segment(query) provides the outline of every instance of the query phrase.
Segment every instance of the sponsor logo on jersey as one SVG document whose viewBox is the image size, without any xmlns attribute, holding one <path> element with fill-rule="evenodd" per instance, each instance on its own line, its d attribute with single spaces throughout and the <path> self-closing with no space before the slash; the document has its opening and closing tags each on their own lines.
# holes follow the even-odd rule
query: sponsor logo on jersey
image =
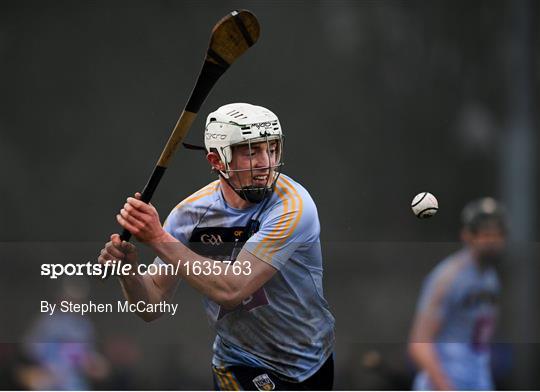
<svg viewBox="0 0 540 392">
<path fill-rule="evenodd" d="M 467 293 L 463 298 L 462 303 L 465 308 L 476 308 L 482 306 L 496 305 L 498 301 L 498 297 L 497 293 L 493 290 L 486 289 L 484 290 L 472 291 Z"/>
<path fill-rule="evenodd" d="M 252 380 L 258 391 L 270 391 L 275 389 L 275 385 L 274 383 L 266 373 L 265 373 L 256 377 Z"/>
</svg>

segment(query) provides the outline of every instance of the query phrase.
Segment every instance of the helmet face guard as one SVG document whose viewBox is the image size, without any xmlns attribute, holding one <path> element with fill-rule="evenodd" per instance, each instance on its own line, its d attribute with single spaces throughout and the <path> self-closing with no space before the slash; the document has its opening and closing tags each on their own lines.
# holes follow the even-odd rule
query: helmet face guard
<svg viewBox="0 0 540 392">
<path fill-rule="evenodd" d="M 214 112 L 210 113 L 207 119 L 205 131 L 205 147 L 208 152 L 216 152 L 225 166 L 224 170 L 219 170 L 220 175 L 241 198 L 253 203 L 257 203 L 261 201 L 272 192 L 281 170 L 282 163 L 283 136 L 280 122 L 276 115 L 264 107 L 243 103 L 233 103 L 221 107 Z M 242 168 L 238 168 L 233 159 L 233 149 L 246 146 L 249 151 L 249 169 L 244 163 Z M 267 155 L 268 167 L 255 167 L 251 150 L 257 149 L 261 144 L 264 151 Z"/>
<path fill-rule="evenodd" d="M 281 172 L 281 168 L 283 165 L 282 157 L 283 145 L 283 138 L 281 135 L 277 136 L 269 136 L 268 135 L 255 139 L 251 139 L 246 142 L 230 146 L 232 151 L 236 147 L 244 145 L 248 147 L 250 159 L 250 167 L 245 169 L 232 169 L 230 163 L 225 161 L 225 170 L 219 172 L 230 187 L 243 199 L 252 203 L 259 203 L 272 193 Z M 267 160 L 270 166 L 262 167 L 254 167 L 252 157 L 253 145 L 265 142 L 266 146 L 264 153 L 268 155 Z M 257 172 L 267 172 L 266 183 L 255 185 L 254 180 Z M 242 180 L 243 173 L 249 173 L 251 181 Z M 272 152 L 272 146 L 275 142 L 275 153 Z"/>
</svg>

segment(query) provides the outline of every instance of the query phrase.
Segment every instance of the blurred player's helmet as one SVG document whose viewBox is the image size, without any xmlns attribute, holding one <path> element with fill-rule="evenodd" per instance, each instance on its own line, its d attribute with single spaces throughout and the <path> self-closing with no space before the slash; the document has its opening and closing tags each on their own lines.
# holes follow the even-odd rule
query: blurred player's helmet
<svg viewBox="0 0 540 392">
<path fill-rule="evenodd" d="M 462 223 L 464 227 L 473 232 L 476 232 L 486 226 L 494 224 L 498 226 L 504 231 L 506 230 L 506 215 L 504 207 L 494 199 L 489 197 L 485 197 L 468 203 L 463 210 L 462 215 Z"/>
<path fill-rule="evenodd" d="M 283 138 L 281 126 L 277 116 L 266 108 L 245 103 L 233 103 L 222 106 L 208 115 L 205 130 L 205 147 L 208 152 L 217 152 L 225 166 L 225 170 L 219 172 L 240 197 L 251 202 L 258 203 L 271 193 L 280 173 L 281 166 L 283 165 L 282 158 Z M 253 144 L 264 142 L 268 144 L 266 151 L 270 152 L 270 142 L 274 141 L 277 143 L 276 148 L 276 159 L 274 164 L 269 167 L 256 169 L 268 169 L 270 173 L 266 185 L 261 187 L 250 184 L 239 184 L 239 186 L 233 186 L 230 181 L 231 177 L 237 172 L 244 171 L 253 171 L 253 165 L 248 169 L 231 169 L 230 164 L 232 160 L 232 151 L 235 146 L 247 145 L 250 150 Z"/>
</svg>

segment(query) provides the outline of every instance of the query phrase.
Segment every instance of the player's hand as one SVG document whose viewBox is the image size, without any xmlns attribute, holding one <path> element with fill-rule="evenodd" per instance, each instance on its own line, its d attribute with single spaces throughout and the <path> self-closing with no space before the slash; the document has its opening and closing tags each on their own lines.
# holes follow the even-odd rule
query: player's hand
<svg viewBox="0 0 540 392">
<path fill-rule="evenodd" d="M 121 241 L 119 234 L 111 234 L 110 241 L 106 243 L 104 248 L 102 249 L 98 258 L 98 262 L 102 264 L 107 265 L 111 261 L 122 261 L 123 264 L 137 265 L 138 261 L 138 253 L 136 247 L 132 243 L 125 241 Z"/>
<path fill-rule="evenodd" d="M 120 212 L 116 217 L 120 225 L 131 232 L 139 241 L 151 243 L 154 242 L 165 242 L 162 240 L 168 236 L 160 222 L 159 214 L 152 204 L 144 202 L 140 200 L 141 194 L 136 192 L 135 197 L 129 197 Z"/>
</svg>

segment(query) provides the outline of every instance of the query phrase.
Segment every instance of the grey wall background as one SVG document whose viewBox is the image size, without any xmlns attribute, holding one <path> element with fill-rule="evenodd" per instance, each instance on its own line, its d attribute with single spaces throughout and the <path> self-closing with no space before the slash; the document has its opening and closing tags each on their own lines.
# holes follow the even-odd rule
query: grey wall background
<svg viewBox="0 0 540 392">
<path fill-rule="evenodd" d="M 259 18 L 263 30 L 258 44 L 234 64 L 209 96 L 190 134 L 190 142 L 201 142 L 206 113 L 225 103 L 243 101 L 267 106 L 279 115 L 286 135 L 286 173 L 306 186 L 318 205 L 326 260 L 326 294 L 337 317 L 336 388 L 405 388 L 412 372 L 403 351 L 421 279 L 439 259 L 458 247 L 459 212 L 467 200 L 486 195 L 502 198 L 512 208 L 513 251 L 502 269 L 505 292 L 499 342 L 510 343 L 510 371 L 502 374 L 501 386 L 538 389 L 538 267 L 538 179 L 537 95 L 539 90 L 538 4 L 531 1 L 408 1 L 271 2 L 267 1 L 103 1 L 71 2 L 5 1 L 0 14 L 0 138 L 2 278 L 5 311 L 1 320 L 4 348 L 19 340 L 14 331 L 23 331 L 38 313 L 32 306 L 39 296 L 53 296 L 57 286 L 40 278 L 37 265 L 46 257 L 67 262 L 91 257 L 117 228 L 114 217 L 124 198 L 143 185 L 191 89 L 203 57 L 212 24 L 235 7 L 251 9 Z M 186 311 L 181 316 L 147 325 L 138 320 L 100 317 L 95 319 L 99 345 L 126 335 L 139 351 L 132 388 L 210 388 L 209 364 L 212 333 L 207 326 L 198 294 L 183 286 L 176 297 Z M 163 219 L 178 202 L 213 179 L 201 154 L 180 150 L 153 200 Z M 438 197 L 441 209 L 435 219 L 418 221 L 408 208 L 414 194 L 426 189 Z M 91 297 L 108 301 L 121 297 L 116 283 L 92 284 Z M 362 362 L 372 349 L 382 354 L 386 365 L 369 371 Z M 3 365 L 7 370 L 13 361 L 6 347 Z M 14 305 L 15 298 L 29 307 Z"/>
</svg>

